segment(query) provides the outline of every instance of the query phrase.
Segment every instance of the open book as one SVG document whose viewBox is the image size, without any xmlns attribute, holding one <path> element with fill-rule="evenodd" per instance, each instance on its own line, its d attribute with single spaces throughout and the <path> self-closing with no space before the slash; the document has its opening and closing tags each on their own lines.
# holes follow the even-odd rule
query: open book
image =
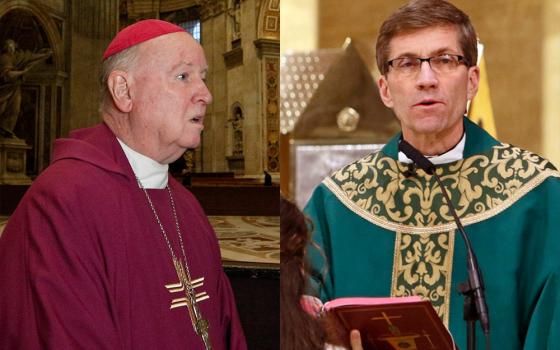
<svg viewBox="0 0 560 350">
<path fill-rule="evenodd" d="M 343 298 L 335 299 L 324 304 L 323 308 L 331 326 L 339 331 L 342 339 L 348 339 L 347 335 L 351 329 L 360 330 L 364 350 L 427 349 L 454 350 L 455 346 L 450 334 L 436 313 L 431 303 L 416 296 L 411 297 L 389 298 Z"/>
</svg>

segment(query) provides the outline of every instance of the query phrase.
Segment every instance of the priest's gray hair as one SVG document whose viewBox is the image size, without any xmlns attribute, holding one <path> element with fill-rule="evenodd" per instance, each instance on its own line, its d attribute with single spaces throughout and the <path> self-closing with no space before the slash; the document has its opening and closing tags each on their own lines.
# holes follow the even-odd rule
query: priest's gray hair
<svg viewBox="0 0 560 350">
<path fill-rule="evenodd" d="M 108 88 L 108 78 L 112 71 L 119 70 L 127 71 L 130 70 L 136 61 L 138 50 L 138 45 L 135 45 L 120 52 L 110 56 L 103 61 L 99 78 L 100 86 L 100 98 L 101 112 L 108 106 L 111 99 L 111 94 Z"/>
</svg>

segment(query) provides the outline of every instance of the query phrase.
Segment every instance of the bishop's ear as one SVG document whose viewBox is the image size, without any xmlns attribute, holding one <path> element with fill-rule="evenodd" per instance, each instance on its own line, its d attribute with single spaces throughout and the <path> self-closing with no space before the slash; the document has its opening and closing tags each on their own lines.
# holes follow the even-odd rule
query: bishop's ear
<svg viewBox="0 0 560 350">
<path fill-rule="evenodd" d="M 110 73 L 107 81 L 108 89 L 112 97 L 115 107 L 119 110 L 124 113 L 130 112 L 132 108 L 132 101 L 130 93 L 129 78 L 128 74 L 123 71 L 115 70 Z"/>
</svg>

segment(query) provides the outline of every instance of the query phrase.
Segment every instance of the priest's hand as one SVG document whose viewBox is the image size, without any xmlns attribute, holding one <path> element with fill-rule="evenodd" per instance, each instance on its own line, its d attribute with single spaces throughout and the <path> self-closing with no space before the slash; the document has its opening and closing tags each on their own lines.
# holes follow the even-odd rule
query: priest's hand
<svg viewBox="0 0 560 350">
<path fill-rule="evenodd" d="M 350 333 L 350 340 L 351 350 L 363 350 L 360 332 L 357 330 L 352 330 Z"/>
</svg>

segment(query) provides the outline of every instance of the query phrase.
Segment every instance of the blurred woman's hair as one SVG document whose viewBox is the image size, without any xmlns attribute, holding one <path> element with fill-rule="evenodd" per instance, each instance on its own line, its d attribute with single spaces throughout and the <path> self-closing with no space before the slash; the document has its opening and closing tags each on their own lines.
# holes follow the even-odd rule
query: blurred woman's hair
<svg viewBox="0 0 560 350">
<path fill-rule="evenodd" d="M 308 275 L 307 270 L 307 264 L 305 251 L 310 238 L 307 226 L 308 222 L 296 205 L 281 196 L 280 201 L 280 227 L 281 237 L 280 248 L 281 252 L 280 303 L 281 308 L 280 313 L 280 348 L 284 350 L 320 350 L 324 349 L 325 333 L 318 321 L 314 319 L 301 308 L 301 296 L 306 293 Z"/>
</svg>

